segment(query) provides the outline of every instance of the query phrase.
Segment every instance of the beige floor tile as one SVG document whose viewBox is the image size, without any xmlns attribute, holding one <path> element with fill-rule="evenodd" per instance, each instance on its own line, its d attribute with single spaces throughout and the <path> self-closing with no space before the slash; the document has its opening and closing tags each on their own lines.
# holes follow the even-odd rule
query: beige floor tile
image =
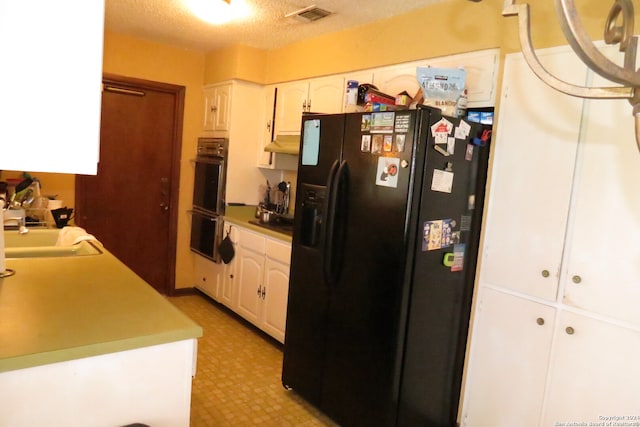
<svg viewBox="0 0 640 427">
<path fill-rule="evenodd" d="M 204 333 L 198 344 L 197 374 L 193 381 L 192 396 L 191 427 L 261 426 L 272 427 L 337 426 L 326 417 L 291 391 L 285 390 L 281 384 L 282 346 L 224 307 L 199 294 L 168 298 L 172 303 L 203 327 Z"/>
</svg>

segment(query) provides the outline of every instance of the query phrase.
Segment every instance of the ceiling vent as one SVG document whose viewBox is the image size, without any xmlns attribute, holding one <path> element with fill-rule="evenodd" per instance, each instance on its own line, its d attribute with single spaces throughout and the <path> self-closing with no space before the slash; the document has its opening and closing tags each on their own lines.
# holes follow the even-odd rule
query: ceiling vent
<svg viewBox="0 0 640 427">
<path fill-rule="evenodd" d="M 286 14 L 285 17 L 293 17 L 302 21 L 307 22 L 312 22 L 326 17 L 332 14 L 332 12 L 316 7 L 316 5 L 312 5 L 302 9 Z"/>
</svg>

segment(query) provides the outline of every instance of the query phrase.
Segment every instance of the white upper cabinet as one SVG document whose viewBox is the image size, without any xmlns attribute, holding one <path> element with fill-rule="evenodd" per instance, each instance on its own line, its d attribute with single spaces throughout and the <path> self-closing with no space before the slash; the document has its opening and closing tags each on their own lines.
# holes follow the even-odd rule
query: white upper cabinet
<svg viewBox="0 0 640 427">
<path fill-rule="evenodd" d="M 594 100 L 588 102 L 588 114 L 577 158 L 577 170 L 574 194 L 572 226 L 569 230 L 571 238 L 567 246 L 567 261 L 563 274 L 565 286 L 563 302 L 568 305 L 636 324 L 640 329 L 640 224 L 640 154 L 635 142 L 634 123 L 629 102 L 622 100 Z M 605 85 L 601 78 L 595 78 L 594 85 Z"/>
<path fill-rule="evenodd" d="M 332 76 L 330 77 L 318 78 L 309 80 L 309 92 L 307 104 L 307 112 L 322 113 L 341 113 L 343 110 L 343 95 L 345 92 L 345 80 L 340 76 Z"/>
<path fill-rule="evenodd" d="M 225 83 L 227 84 L 206 86 L 204 89 L 205 104 L 204 124 L 203 131 L 228 131 L 230 125 L 231 99 L 232 83 Z"/>
<path fill-rule="evenodd" d="M 298 81 L 296 82 L 282 84 L 277 86 L 275 126 L 275 135 L 282 134 L 300 134 L 301 120 L 303 112 L 306 112 L 309 86 L 308 81 Z"/>
<path fill-rule="evenodd" d="M 495 99 L 498 69 L 499 53 L 497 49 L 488 50 L 423 60 L 381 68 L 374 70 L 373 83 L 380 91 L 393 96 L 405 91 L 412 97 L 416 95 L 420 87 L 417 77 L 417 67 L 456 68 L 464 68 L 466 72 L 466 85 L 468 92 L 468 107 L 489 107 L 495 105 Z"/>
<path fill-rule="evenodd" d="M 96 174 L 99 155 L 104 14 L 104 0 L 65 2 L 37 1 L 3 1 L 0 14 L 0 54 L 3 64 L 0 68 L 0 81 L 4 82 L 0 103 L 2 153 L 0 157 L 0 170 L 19 170 L 41 172 Z M 43 90 L 42 79 L 48 82 Z"/>
<path fill-rule="evenodd" d="M 275 135 L 300 134 L 302 114 L 306 112 L 323 113 L 342 113 L 342 106 L 344 90 L 344 79 L 339 76 L 328 77 L 299 81 L 277 85 L 277 94 L 275 127 Z"/>
</svg>

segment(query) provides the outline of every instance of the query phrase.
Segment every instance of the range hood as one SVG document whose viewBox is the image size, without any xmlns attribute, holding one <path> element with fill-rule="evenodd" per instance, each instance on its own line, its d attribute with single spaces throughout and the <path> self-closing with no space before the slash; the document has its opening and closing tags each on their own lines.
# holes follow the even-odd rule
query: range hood
<svg viewBox="0 0 640 427">
<path fill-rule="evenodd" d="M 264 151 L 269 152 L 286 154 L 297 155 L 299 154 L 300 139 L 300 135 L 278 135 L 272 142 L 265 146 Z"/>
</svg>

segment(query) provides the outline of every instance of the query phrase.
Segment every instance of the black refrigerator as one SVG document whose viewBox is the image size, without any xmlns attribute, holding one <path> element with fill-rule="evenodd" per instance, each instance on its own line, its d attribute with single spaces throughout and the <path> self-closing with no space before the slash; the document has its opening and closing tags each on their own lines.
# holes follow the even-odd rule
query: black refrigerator
<svg viewBox="0 0 640 427">
<path fill-rule="evenodd" d="M 283 385 L 301 396 L 342 426 L 454 426 L 457 414 L 476 265 L 489 150 L 490 128 L 461 119 L 442 116 L 435 108 L 402 111 L 303 116 L 282 377 Z"/>
</svg>

